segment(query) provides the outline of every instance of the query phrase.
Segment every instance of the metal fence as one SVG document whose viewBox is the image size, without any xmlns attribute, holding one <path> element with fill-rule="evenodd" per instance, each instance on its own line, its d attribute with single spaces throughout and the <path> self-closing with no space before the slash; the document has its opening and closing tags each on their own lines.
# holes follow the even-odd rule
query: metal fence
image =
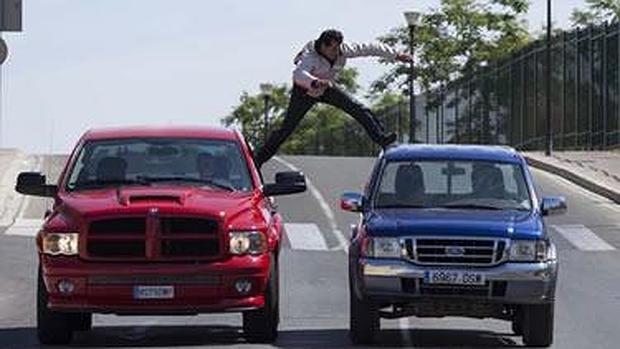
<svg viewBox="0 0 620 349">
<path fill-rule="evenodd" d="M 440 143 L 505 144 L 524 150 L 544 150 L 546 127 L 545 100 L 546 42 L 538 41 L 502 61 L 495 62 L 476 74 L 446 84 L 446 88 L 440 88 L 418 97 L 416 101 L 416 131 L 415 138 L 416 142 Z M 554 149 L 561 150 L 577 149 L 582 150 L 607 149 L 620 147 L 620 77 L 619 73 L 620 53 L 620 26 L 616 23 L 562 33 L 554 38 L 552 44 L 551 117 Z M 408 105 L 402 104 L 378 113 L 390 129 L 399 132 L 402 141 L 408 141 L 409 129 L 401 120 L 409 120 Z"/>
</svg>

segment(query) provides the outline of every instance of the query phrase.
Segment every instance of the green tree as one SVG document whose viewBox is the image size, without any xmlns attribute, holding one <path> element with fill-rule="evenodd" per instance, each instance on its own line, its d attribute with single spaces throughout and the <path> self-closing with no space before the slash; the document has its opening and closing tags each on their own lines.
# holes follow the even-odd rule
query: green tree
<svg viewBox="0 0 620 349">
<path fill-rule="evenodd" d="M 385 128 L 390 132 L 396 132 L 399 137 L 399 141 L 403 141 L 404 134 L 408 134 L 409 126 L 409 110 L 406 96 L 398 90 L 394 91 L 388 90 L 381 93 L 371 95 L 371 108 L 381 120 Z"/>
<path fill-rule="evenodd" d="M 403 94 L 396 91 L 388 91 L 390 90 L 377 94 L 372 94 L 369 96 L 371 100 L 373 110 L 381 110 L 386 109 L 398 104 L 406 101 L 405 97 Z"/>
<path fill-rule="evenodd" d="M 259 94 L 252 95 L 245 91 L 241 95 L 239 105 L 235 107 L 231 113 L 222 119 L 222 123 L 227 127 L 234 126 L 239 127 L 248 141 L 254 145 L 262 144 L 264 136 L 264 116 L 265 106 L 263 96 Z M 285 112 L 288 101 L 289 87 L 284 84 L 273 88 L 270 98 L 269 107 L 270 120 L 280 120 Z"/>
<path fill-rule="evenodd" d="M 529 42 L 530 38 L 525 24 L 520 18 L 529 8 L 529 0 L 442 0 L 439 8 L 431 9 L 422 15 L 421 24 L 416 30 L 415 35 L 416 58 L 415 77 L 425 91 L 435 87 L 441 83 L 470 74 L 489 62 L 496 60 L 523 47 Z M 404 88 L 408 80 L 410 71 L 408 66 L 403 64 L 390 69 L 386 74 L 372 84 L 373 92 L 382 92 L 394 87 Z M 401 50 L 406 50 L 411 46 L 408 27 L 399 27 L 378 39 L 384 43 Z"/>
<path fill-rule="evenodd" d="M 602 24 L 606 21 L 617 21 L 620 17 L 620 0 L 586 0 L 586 9 L 574 9 L 571 16 L 571 20 L 573 27 L 585 26 Z"/>
</svg>

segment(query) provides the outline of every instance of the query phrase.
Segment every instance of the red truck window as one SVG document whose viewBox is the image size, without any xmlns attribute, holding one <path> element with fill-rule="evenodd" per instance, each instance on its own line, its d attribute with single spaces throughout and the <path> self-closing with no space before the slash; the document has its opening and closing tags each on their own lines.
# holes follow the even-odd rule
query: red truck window
<svg viewBox="0 0 620 349">
<path fill-rule="evenodd" d="M 149 138 L 137 139 L 126 139 L 101 140 L 85 142 L 70 173 L 66 188 L 70 191 L 77 190 L 92 189 L 121 184 L 144 184 L 146 179 L 151 184 L 161 182 L 168 184 L 179 183 L 183 185 L 192 184 L 210 186 L 216 189 L 227 189 L 237 191 L 249 191 L 253 189 L 246 162 L 238 144 L 234 141 L 199 139 L 159 138 Z"/>
</svg>

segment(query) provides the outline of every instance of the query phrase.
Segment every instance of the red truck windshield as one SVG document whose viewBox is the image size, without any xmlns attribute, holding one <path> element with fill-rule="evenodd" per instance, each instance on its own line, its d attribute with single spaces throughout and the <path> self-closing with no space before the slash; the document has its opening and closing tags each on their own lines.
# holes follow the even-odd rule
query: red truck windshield
<svg viewBox="0 0 620 349">
<path fill-rule="evenodd" d="M 66 187 L 68 191 L 95 189 L 121 185 L 154 185 L 159 182 L 168 185 L 190 185 L 207 186 L 216 189 L 232 191 L 249 191 L 253 188 L 245 159 L 237 143 L 233 141 L 197 139 L 162 138 L 144 138 L 142 139 L 123 139 L 92 141 L 85 143 L 72 167 Z"/>
</svg>

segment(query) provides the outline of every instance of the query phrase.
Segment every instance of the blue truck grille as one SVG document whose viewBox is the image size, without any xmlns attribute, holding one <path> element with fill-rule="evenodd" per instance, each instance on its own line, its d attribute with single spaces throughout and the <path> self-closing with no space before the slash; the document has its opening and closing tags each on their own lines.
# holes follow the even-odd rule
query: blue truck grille
<svg viewBox="0 0 620 349">
<path fill-rule="evenodd" d="M 408 259 L 415 263 L 423 265 L 452 265 L 475 266 L 492 266 L 503 262 L 506 255 L 507 242 L 502 239 L 451 238 L 437 237 L 414 237 L 405 239 L 405 245 Z"/>
</svg>

